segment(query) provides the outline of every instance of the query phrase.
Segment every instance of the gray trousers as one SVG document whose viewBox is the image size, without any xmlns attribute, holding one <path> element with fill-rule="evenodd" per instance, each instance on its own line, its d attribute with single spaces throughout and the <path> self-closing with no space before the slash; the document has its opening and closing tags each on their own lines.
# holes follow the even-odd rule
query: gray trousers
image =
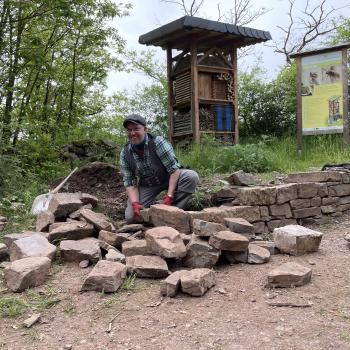
<svg viewBox="0 0 350 350">
<path fill-rule="evenodd" d="M 177 185 L 174 193 L 172 205 L 182 209 L 185 208 L 188 203 L 192 197 L 193 194 L 199 181 L 199 176 L 195 171 L 187 169 L 181 169 L 181 173 L 179 177 Z M 148 187 L 138 187 L 139 195 L 139 202 L 146 208 L 150 207 L 151 205 L 155 203 L 156 198 L 160 192 L 168 189 L 168 182 L 158 186 Z M 125 213 L 125 218 L 128 223 L 133 223 L 133 211 L 132 206 L 130 201 L 128 199 L 127 206 Z"/>
</svg>

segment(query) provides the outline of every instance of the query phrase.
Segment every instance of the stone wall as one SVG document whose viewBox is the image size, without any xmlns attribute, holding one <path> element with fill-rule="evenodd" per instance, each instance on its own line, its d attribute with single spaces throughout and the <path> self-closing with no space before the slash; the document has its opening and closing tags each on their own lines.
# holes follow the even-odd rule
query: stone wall
<svg viewBox="0 0 350 350">
<path fill-rule="evenodd" d="M 192 217 L 221 223 L 224 217 L 243 217 L 254 225 L 256 233 L 260 234 L 273 231 L 274 228 L 290 224 L 299 224 L 324 223 L 329 222 L 332 217 L 339 216 L 350 210 L 350 173 L 334 171 L 315 171 L 317 172 L 294 173 L 288 174 L 284 179 L 284 183 L 280 185 L 247 187 L 225 187 L 216 193 L 216 198 L 222 203 L 222 207 L 208 208 L 200 212 L 191 212 Z"/>
</svg>

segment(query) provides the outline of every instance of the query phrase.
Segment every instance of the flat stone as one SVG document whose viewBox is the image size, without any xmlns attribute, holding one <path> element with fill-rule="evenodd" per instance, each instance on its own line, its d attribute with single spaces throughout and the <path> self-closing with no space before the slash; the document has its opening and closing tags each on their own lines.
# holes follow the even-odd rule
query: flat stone
<svg viewBox="0 0 350 350">
<path fill-rule="evenodd" d="M 0 262 L 8 259 L 9 257 L 9 251 L 7 247 L 4 243 L 0 243 Z"/>
<path fill-rule="evenodd" d="M 262 234 L 268 231 L 264 221 L 263 223 L 261 220 L 261 222 L 257 222 L 253 223 L 255 234 Z"/>
<path fill-rule="evenodd" d="M 239 193 L 239 189 L 237 188 L 233 188 L 228 186 L 224 186 L 214 194 L 214 198 L 216 199 L 220 198 L 221 199 L 233 199 L 237 197 Z"/>
<path fill-rule="evenodd" d="M 192 235 L 188 234 L 184 234 L 182 233 L 180 234 L 183 241 L 185 245 L 186 247 L 189 242 L 190 242 Z"/>
<path fill-rule="evenodd" d="M 141 240 L 138 240 L 126 241 L 122 243 L 122 252 L 125 256 L 144 255 L 152 255 L 152 252 L 145 239 Z"/>
<path fill-rule="evenodd" d="M 255 231 L 253 225 L 246 220 L 242 218 L 225 218 L 224 221 L 225 225 L 232 231 L 243 235 L 249 238 L 253 236 Z"/>
<path fill-rule="evenodd" d="M 162 278 L 167 277 L 169 273 L 168 268 L 166 261 L 162 258 L 158 256 L 145 256 L 138 255 L 134 256 L 126 257 L 126 264 L 129 274 L 135 274 L 139 277 L 146 278 Z"/>
<path fill-rule="evenodd" d="M 146 230 L 145 229 L 145 227 L 141 224 L 128 224 L 123 226 L 116 231 L 119 233 L 134 233 L 141 230 L 142 231 Z"/>
<path fill-rule="evenodd" d="M 307 208 L 311 206 L 311 200 L 309 199 L 294 199 L 296 200 L 291 200 L 290 203 L 292 209 L 300 209 Z"/>
<path fill-rule="evenodd" d="M 249 173 L 244 172 L 243 170 L 239 170 L 230 175 L 229 179 L 228 180 L 231 184 L 239 186 L 248 186 L 253 185 L 257 183 L 257 180 L 255 176 Z"/>
<path fill-rule="evenodd" d="M 57 242 L 65 239 L 74 240 L 78 240 L 92 236 L 94 232 L 94 226 L 89 223 L 81 221 L 75 222 L 69 222 L 63 223 L 56 227 L 50 226 L 48 238 L 49 242 Z"/>
<path fill-rule="evenodd" d="M 309 229 L 299 225 L 288 225 L 283 227 L 277 228 L 273 231 L 273 235 L 276 247 L 283 253 L 294 255 L 302 255 L 311 252 L 317 252 L 320 244 L 323 234 L 320 232 Z"/>
<path fill-rule="evenodd" d="M 90 204 L 85 204 L 87 205 L 84 205 L 79 209 L 69 214 L 69 219 L 78 220 L 81 218 L 81 210 L 84 209 L 91 209 L 94 207 Z M 68 221 L 68 218 L 65 220 Z"/>
<path fill-rule="evenodd" d="M 297 219 L 309 217 L 316 216 L 320 216 L 322 215 L 321 208 L 319 207 L 310 207 L 312 208 L 297 209 L 293 210 L 293 217 Z"/>
<path fill-rule="evenodd" d="M 93 263 L 97 262 L 102 258 L 101 253 L 99 242 L 96 238 L 86 238 L 81 240 L 65 240 L 60 242 L 60 248 L 61 256 L 62 260 L 70 262 L 76 262 L 78 263 L 83 260 L 88 260 Z"/>
<path fill-rule="evenodd" d="M 327 188 L 326 184 L 314 183 L 299 183 L 298 186 L 298 198 L 312 198 L 317 196 L 321 193 L 319 193 L 320 189 L 323 189 L 322 185 L 323 186 L 325 186 Z M 323 198 L 326 195 L 322 195 Z"/>
<path fill-rule="evenodd" d="M 8 234 L 4 235 L 3 239 L 3 243 L 8 247 L 6 248 L 10 248 L 10 247 L 14 241 L 27 237 L 29 237 L 35 234 L 38 234 L 38 232 L 32 231 L 25 231 L 21 233 L 16 233 Z"/>
<path fill-rule="evenodd" d="M 270 259 L 270 254 L 269 250 L 255 244 L 249 244 L 248 249 L 248 257 L 247 262 L 250 264 L 260 264 L 267 263 Z"/>
<path fill-rule="evenodd" d="M 210 288 L 216 284 L 216 280 L 214 271 L 209 269 L 204 268 L 195 269 L 191 270 L 186 273 L 181 274 L 181 286 L 182 292 L 198 297 L 204 295 Z"/>
<path fill-rule="evenodd" d="M 36 231 L 41 232 L 48 232 L 49 226 L 55 222 L 55 217 L 53 213 L 47 210 L 47 211 L 40 212 L 37 217 L 36 224 Z"/>
<path fill-rule="evenodd" d="M 220 250 L 213 247 L 205 240 L 195 235 L 192 235 L 192 239 L 186 247 L 186 251 L 187 251 L 186 255 L 183 260 L 183 264 L 188 267 L 195 268 L 212 268 L 217 262 L 219 258 L 220 254 Z"/>
<path fill-rule="evenodd" d="M 183 210 L 173 206 L 169 206 L 161 204 L 152 205 L 149 212 L 150 217 L 152 222 L 154 226 L 168 226 L 176 229 L 182 233 L 191 233 L 191 218 L 189 214 Z"/>
<path fill-rule="evenodd" d="M 175 297 L 178 292 L 179 292 L 181 284 L 181 275 L 188 272 L 185 270 L 179 270 L 181 271 L 176 271 L 170 274 L 165 280 L 161 281 L 160 290 L 160 294 L 164 296 L 171 297 Z"/>
<path fill-rule="evenodd" d="M 335 171 L 315 171 L 311 172 L 305 172 L 291 173 L 287 174 L 285 178 L 284 177 L 284 182 L 293 183 L 300 183 L 309 182 L 313 183 L 320 182 L 335 182 L 340 181 L 342 180 L 342 176 L 341 172 Z"/>
<path fill-rule="evenodd" d="M 230 231 L 220 231 L 211 236 L 209 240 L 209 244 L 215 248 L 220 250 L 235 251 L 244 251 L 248 248 L 249 242 L 247 238 L 240 234 Z"/>
<path fill-rule="evenodd" d="M 263 241 L 253 241 L 248 245 L 257 245 L 266 249 L 270 252 L 270 255 L 275 255 L 279 253 L 279 250 L 276 248 L 275 243 L 276 242 L 270 241 L 265 241 L 261 240 Z"/>
<path fill-rule="evenodd" d="M 129 236 L 131 235 L 121 235 L 122 239 L 120 239 L 120 235 L 119 237 L 116 232 L 113 232 L 102 230 L 99 231 L 98 239 L 107 243 L 114 247 L 121 246 L 122 242 L 129 240 Z"/>
<path fill-rule="evenodd" d="M 160 226 L 147 230 L 145 234 L 145 238 L 147 245 L 150 249 L 153 254 L 166 258 L 183 258 L 186 254 L 186 248 L 181 237 L 180 233 L 175 229 L 170 227 L 164 226 Z"/>
<path fill-rule="evenodd" d="M 310 202 L 310 206 L 312 207 L 316 207 L 321 205 L 322 201 L 322 198 L 320 197 L 313 197 L 315 198 L 311 198 Z"/>
<path fill-rule="evenodd" d="M 217 232 L 225 230 L 226 228 L 224 225 L 212 222 L 210 222 L 198 219 L 194 219 L 192 224 L 193 228 L 193 233 L 201 237 L 209 237 L 215 232 Z"/>
<path fill-rule="evenodd" d="M 202 211 L 195 214 L 190 213 L 192 217 L 203 220 L 213 222 L 224 224 L 224 219 L 227 218 L 236 217 L 243 218 L 252 223 L 260 220 L 260 211 L 258 206 L 244 206 L 239 205 L 239 206 L 231 206 L 212 207 L 203 209 Z"/>
<path fill-rule="evenodd" d="M 57 249 L 55 245 L 49 243 L 49 242 L 46 238 L 39 234 L 34 234 L 30 236 L 22 238 L 17 240 L 12 243 L 9 249 L 10 256 L 10 260 L 13 261 L 29 257 L 46 257 L 52 260 L 55 258 L 56 251 Z"/>
<path fill-rule="evenodd" d="M 38 322 L 41 316 L 41 314 L 40 313 L 36 313 L 34 314 L 30 317 L 27 319 L 23 321 L 23 326 L 27 328 L 29 328 L 33 326 L 36 322 Z"/>
<path fill-rule="evenodd" d="M 93 207 L 96 207 L 98 203 L 98 198 L 90 194 L 86 193 L 81 193 L 79 197 L 84 206 L 89 204 Z"/>
<path fill-rule="evenodd" d="M 11 262 L 4 270 L 4 275 L 7 287 L 11 290 L 15 292 L 20 292 L 26 289 L 38 286 L 43 284 L 46 280 L 50 272 L 51 260 L 46 257 L 30 257 Z"/>
<path fill-rule="evenodd" d="M 266 223 L 267 227 L 269 232 L 271 232 L 276 228 L 283 226 L 285 226 L 284 222 L 282 220 L 278 219 L 276 220 L 271 220 L 267 222 Z"/>
<path fill-rule="evenodd" d="M 276 186 L 276 200 L 277 204 L 282 204 L 288 202 L 297 198 L 298 194 L 298 188 L 297 184 L 283 184 L 285 185 L 280 185 Z"/>
<path fill-rule="evenodd" d="M 116 251 L 112 249 L 110 250 L 108 250 L 108 252 L 105 257 L 106 260 L 109 261 L 114 261 L 122 263 L 125 263 L 126 259 L 125 255 L 120 252 Z"/>
<path fill-rule="evenodd" d="M 97 262 L 97 263 L 85 280 L 81 289 L 83 291 L 92 291 L 105 292 L 109 293 L 116 292 L 122 284 L 126 276 L 127 269 L 126 266 L 118 262 L 102 260 Z"/>
<path fill-rule="evenodd" d="M 309 268 L 301 265 L 295 262 L 288 262 L 274 269 L 268 273 L 268 287 L 279 287 L 284 288 L 300 286 L 304 285 L 311 281 L 312 270 Z"/>
<path fill-rule="evenodd" d="M 323 214 L 328 214 L 333 213 L 337 211 L 337 207 L 334 205 L 324 205 L 326 206 L 321 206 L 321 210 Z"/>
<path fill-rule="evenodd" d="M 239 252 L 229 251 L 222 251 L 222 255 L 225 260 L 229 263 L 231 264 L 240 263 L 247 263 L 248 259 L 248 248 L 247 250 Z"/>
<path fill-rule="evenodd" d="M 56 219 L 57 218 L 62 218 L 67 216 L 71 213 L 79 209 L 83 204 L 76 193 L 58 193 L 53 195 L 49 203 L 48 208 L 49 211 L 52 212 Z"/>
<path fill-rule="evenodd" d="M 283 203 L 285 204 L 271 205 L 270 208 L 270 212 L 271 216 L 278 217 L 292 218 L 292 214 L 290 206 L 288 203 Z"/>
<path fill-rule="evenodd" d="M 96 228 L 100 230 L 111 231 L 115 231 L 115 229 L 110 219 L 105 215 L 101 213 L 97 213 L 89 209 L 82 209 L 80 213 L 81 217 L 82 217 L 88 222 L 95 226 Z"/>
<path fill-rule="evenodd" d="M 241 204 L 244 205 L 271 205 L 276 203 L 276 196 L 277 194 L 276 187 L 250 187 L 248 188 L 242 188 L 240 192 L 239 199 Z"/>
</svg>

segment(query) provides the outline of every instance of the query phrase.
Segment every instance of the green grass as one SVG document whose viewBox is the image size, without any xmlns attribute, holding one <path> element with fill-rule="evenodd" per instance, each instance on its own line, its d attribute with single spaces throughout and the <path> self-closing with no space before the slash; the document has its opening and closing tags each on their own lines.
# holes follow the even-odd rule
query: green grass
<svg viewBox="0 0 350 350">
<path fill-rule="evenodd" d="M 16 317 L 20 315 L 26 310 L 27 310 L 28 306 L 24 301 L 16 297 L 6 297 L 4 298 L 0 298 L 0 318 L 12 318 Z"/>
<path fill-rule="evenodd" d="M 136 274 L 132 274 L 134 275 L 127 276 L 124 281 L 121 287 L 122 290 L 131 291 L 135 291 L 136 289 Z"/>
</svg>

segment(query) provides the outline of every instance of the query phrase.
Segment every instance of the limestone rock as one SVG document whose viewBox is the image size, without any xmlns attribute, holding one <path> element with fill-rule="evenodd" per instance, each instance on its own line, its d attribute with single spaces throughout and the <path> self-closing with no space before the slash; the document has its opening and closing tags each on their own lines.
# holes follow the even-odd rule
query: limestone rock
<svg viewBox="0 0 350 350">
<path fill-rule="evenodd" d="M 93 263 L 97 262 L 102 258 L 101 253 L 99 242 L 96 238 L 86 238 L 81 240 L 65 240 L 60 242 L 60 246 L 61 256 L 62 260 L 70 262 L 76 262 L 78 263 L 83 260 L 88 260 Z"/>
<path fill-rule="evenodd" d="M 229 179 L 228 179 L 231 184 L 239 186 L 246 186 L 253 185 L 257 183 L 257 180 L 254 175 L 250 174 L 251 173 L 246 173 L 242 170 L 239 170 L 230 175 Z"/>
<path fill-rule="evenodd" d="M 180 258 L 186 256 L 186 248 L 181 237 L 180 233 L 175 229 L 170 227 L 164 226 L 160 226 L 147 230 L 145 234 L 145 238 L 148 246 L 153 254 L 166 258 Z"/>
<path fill-rule="evenodd" d="M 320 232 L 309 229 L 299 225 L 288 225 L 283 227 L 277 228 L 273 231 L 273 235 L 276 247 L 283 253 L 287 253 L 293 255 L 302 255 L 311 252 L 315 252 L 318 250 L 323 234 Z"/>
<path fill-rule="evenodd" d="M 181 288 L 183 292 L 189 294 L 193 296 L 201 296 L 205 294 L 210 288 L 216 284 L 215 274 L 213 270 L 208 269 L 204 268 L 200 268 L 198 269 L 194 269 L 187 272 L 181 275 Z"/>
<path fill-rule="evenodd" d="M 51 224 L 49 231 L 48 240 L 51 242 L 60 241 L 66 239 L 73 240 L 77 240 L 93 236 L 94 230 L 94 226 L 86 222 L 78 221 L 76 222 L 67 222 L 55 227 Z"/>
<path fill-rule="evenodd" d="M 205 240 L 195 235 L 192 235 L 192 239 L 186 247 L 187 254 L 183 260 L 183 264 L 188 267 L 195 268 L 212 268 L 217 262 L 219 258 L 220 254 L 220 250 L 213 247 Z"/>
<path fill-rule="evenodd" d="M 50 243 L 46 238 L 39 234 L 33 234 L 33 235 L 19 239 L 13 242 L 9 249 L 10 255 L 10 260 L 13 261 L 29 257 L 47 257 L 51 260 L 55 259 L 56 250 L 56 246 Z"/>
<path fill-rule="evenodd" d="M 235 251 L 245 251 L 248 247 L 249 241 L 247 238 L 240 234 L 235 233 L 231 231 L 221 231 L 216 233 L 215 233 L 211 236 L 209 240 L 209 244 L 215 248 L 220 250 Z"/>
<path fill-rule="evenodd" d="M 260 264 L 267 263 L 270 259 L 270 254 L 269 250 L 255 244 L 249 244 L 248 249 L 248 257 L 247 262 L 250 264 Z"/>
<path fill-rule="evenodd" d="M 81 217 L 82 217 L 88 222 L 95 226 L 97 229 L 102 230 L 111 231 L 115 231 L 115 229 L 113 225 L 108 217 L 101 213 L 97 213 L 89 209 L 82 209 L 80 213 Z"/>
<path fill-rule="evenodd" d="M 295 262 L 288 262 L 274 269 L 268 273 L 268 287 L 279 287 L 284 288 L 296 286 L 301 286 L 311 281 L 312 270 L 299 264 Z"/>
<path fill-rule="evenodd" d="M 8 249 L 6 245 L 2 243 L 0 243 L 0 262 L 8 259 L 9 257 L 9 253 Z"/>
<path fill-rule="evenodd" d="M 112 249 L 110 249 L 106 255 L 105 258 L 107 261 L 113 261 L 123 263 L 125 263 L 126 259 L 125 255 L 120 252 L 116 251 Z"/>
<path fill-rule="evenodd" d="M 118 262 L 104 260 L 100 260 L 86 278 L 81 289 L 84 291 L 94 291 L 111 293 L 117 291 L 122 284 L 124 279 L 126 275 L 126 266 Z"/>
<path fill-rule="evenodd" d="M 168 268 L 166 261 L 162 258 L 158 256 L 145 256 L 138 255 L 134 256 L 126 257 L 126 264 L 129 274 L 135 274 L 139 277 L 148 278 L 162 278 L 167 277 L 169 273 Z"/>
<path fill-rule="evenodd" d="M 57 218 L 62 218 L 67 216 L 71 213 L 79 209 L 83 204 L 76 193 L 58 193 L 54 194 L 49 203 L 48 208 L 49 211 L 52 212 L 56 219 Z"/>
<path fill-rule="evenodd" d="M 161 204 L 157 204 L 151 206 L 149 213 L 152 222 L 154 226 L 168 226 L 176 229 L 182 233 L 191 233 L 191 228 L 190 221 L 191 223 L 191 218 L 189 214 L 183 210 L 176 207 Z"/>
<path fill-rule="evenodd" d="M 193 233 L 201 237 L 209 237 L 215 232 L 217 232 L 225 230 L 226 228 L 224 225 L 212 222 L 210 222 L 198 219 L 194 219 L 192 224 L 193 228 Z"/>
<path fill-rule="evenodd" d="M 47 210 L 48 211 L 39 212 L 41 213 L 37 216 L 36 225 L 36 231 L 41 232 L 47 232 L 49 228 L 49 226 L 55 222 L 55 217 L 53 213 Z"/>
<path fill-rule="evenodd" d="M 131 241 L 126 241 L 122 243 L 122 252 L 125 256 L 144 255 L 152 255 L 152 252 L 150 248 L 147 244 L 147 240 L 133 240 Z"/>
<path fill-rule="evenodd" d="M 243 235 L 248 238 L 254 236 L 254 226 L 251 224 L 246 220 L 242 218 L 225 218 L 224 221 L 225 225 L 232 231 Z"/>
<path fill-rule="evenodd" d="M 51 260 L 46 257 L 30 257 L 11 262 L 4 270 L 4 275 L 7 287 L 15 292 L 19 292 L 23 291 L 28 288 L 39 286 L 45 282 L 50 272 Z"/>
<path fill-rule="evenodd" d="M 186 270 L 182 270 L 180 271 L 176 271 L 170 274 L 165 280 L 161 281 L 160 291 L 161 295 L 169 297 L 175 297 L 178 292 L 179 292 L 181 283 L 181 275 L 188 272 Z"/>
</svg>

